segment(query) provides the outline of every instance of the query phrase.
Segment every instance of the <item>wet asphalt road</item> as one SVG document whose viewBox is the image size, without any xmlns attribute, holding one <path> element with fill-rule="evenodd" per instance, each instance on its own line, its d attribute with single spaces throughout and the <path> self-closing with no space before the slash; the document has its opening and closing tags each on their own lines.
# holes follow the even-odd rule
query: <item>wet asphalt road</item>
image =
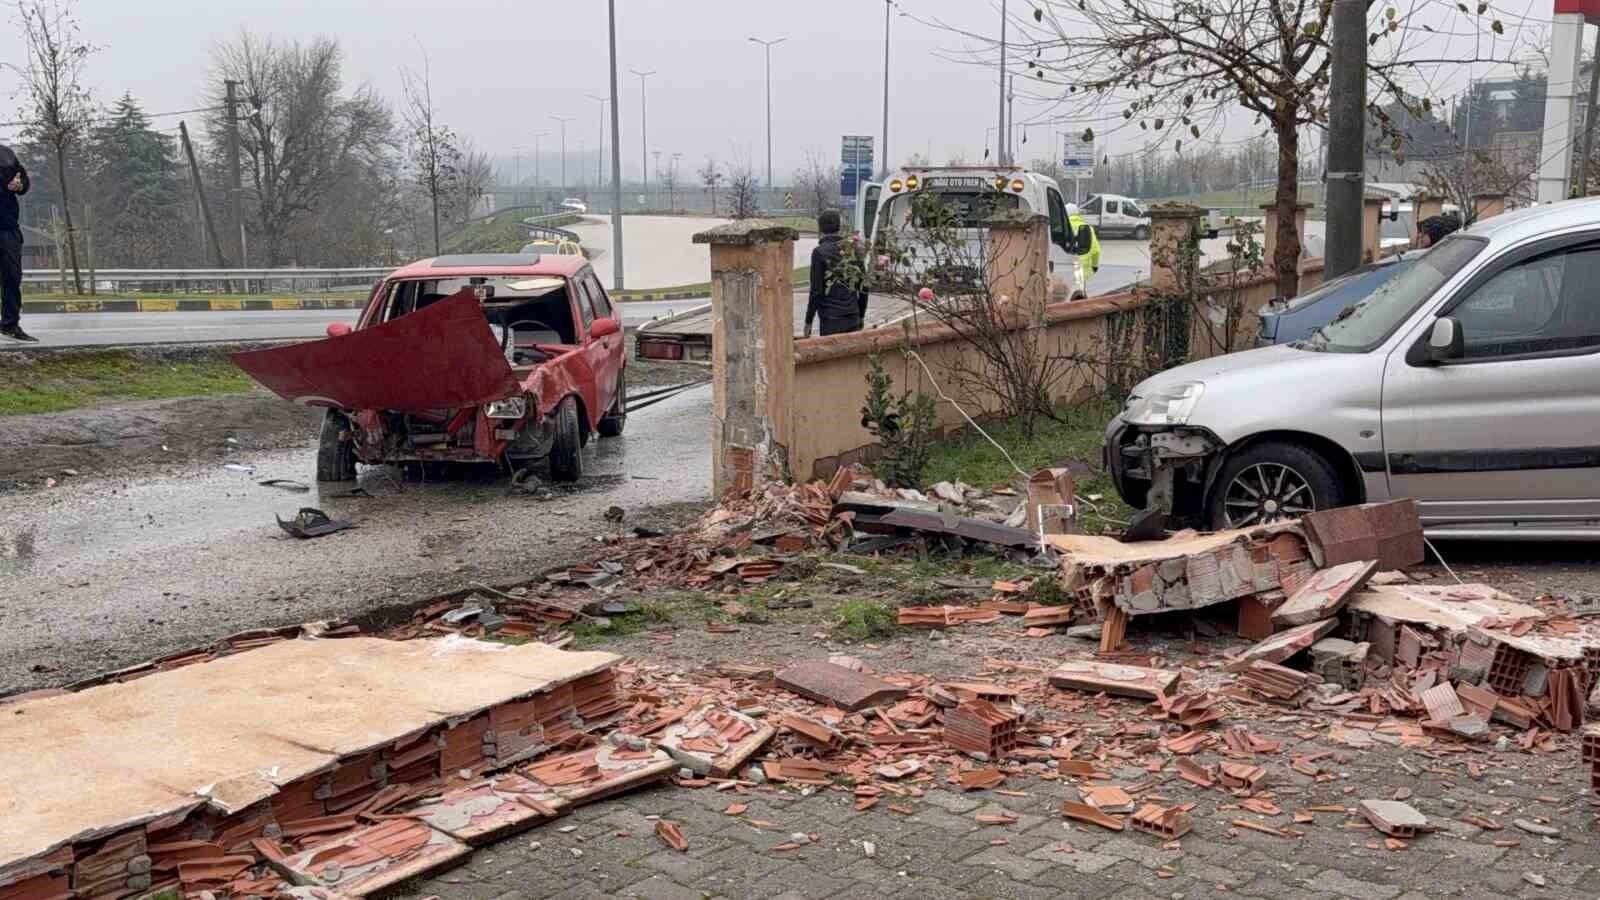
<svg viewBox="0 0 1600 900">
<path fill-rule="evenodd" d="M 624 438 L 590 441 L 584 481 L 543 501 L 512 492 L 493 472 L 451 474 L 446 481 L 402 483 L 398 469 L 363 467 L 360 482 L 371 498 L 323 497 L 314 483 L 314 448 L 262 454 L 246 460 L 257 467 L 253 476 L 210 464 L 151 477 L 70 479 L 53 489 L 0 496 L 0 694 L 63 683 L 220 638 L 244 629 L 350 617 L 469 586 L 472 581 L 503 583 L 581 558 L 601 534 L 630 527 L 650 505 L 705 501 L 709 494 L 710 388 L 702 387 L 633 414 Z M 316 506 L 361 526 L 309 542 L 291 539 L 274 524 L 274 513 L 288 518 L 300 506 Z M 275 476 L 313 484 L 311 493 L 292 493 L 254 483 Z M 622 506 L 630 515 L 620 526 L 603 520 L 610 505 Z"/>
</svg>

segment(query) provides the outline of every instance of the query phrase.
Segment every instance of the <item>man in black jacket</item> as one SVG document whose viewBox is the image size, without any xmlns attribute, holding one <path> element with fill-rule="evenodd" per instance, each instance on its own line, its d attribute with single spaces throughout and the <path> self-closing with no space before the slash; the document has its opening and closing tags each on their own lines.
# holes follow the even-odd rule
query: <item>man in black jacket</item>
<svg viewBox="0 0 1600 900">
<path fill-rule="evenodd" d="M 821 332 L 823 336 L 862 330 L 867 304 L 867 293 L 840 282 L 829 285 L 829 272 L 839 261 L 843 252 L 840 233 L 841 221 L 838 211 L 828 210 L 818 215 L 818 225 L 821 236 L 818 246 L 813 250 L 810 267 L 810 288 L 804 326 L 804 337 L 812 336 L 814 318 L 821 317 Z"/>
<path fill-rule="evenodd" d="M 22 267 L 21 254 L 23 240 L 20 228 L 18 197 L 28 191 L 30 183 L 27 173 L 15 154 L 9 147 L 0 144 L 0 338 L 32 343 L 37 341 L 20 328 Z"/>
</svg>

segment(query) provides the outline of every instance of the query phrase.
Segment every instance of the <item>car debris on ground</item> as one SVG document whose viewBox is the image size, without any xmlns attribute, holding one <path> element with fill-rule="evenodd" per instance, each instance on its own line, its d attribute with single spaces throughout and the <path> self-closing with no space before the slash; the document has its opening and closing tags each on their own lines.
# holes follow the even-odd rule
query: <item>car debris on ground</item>
<svg viewBox="0 0 1600 900">
<path fill-rule="evenodd" d="M 0 770 L 28 775 L 0 779 L 0 805 L 39 819 L 0 845 L 0 899 L 132 895 L 170 888 L 194 897 L 362 897 L 465 860 L 478 845 L 555 819 L 573 807 L 658 782 L 730 794 L 726 815 L 741 818 L 759 792 L 846 792 L 858 812 L 880 806 L 906 816 L 933 790 L 1035 794 L 1073 826 L 1132 832 L 1176 850 L 1188 836 L 1252 833 L 1291 843 L 1324 824 L 1370 835 L 1367 846 L 1402 852 L 1442 825 L 1398 795 L 1306 804 L 1304 787 L 1336 782 L 1351 756 L 1382 745 L 1425 753 L 1429 770 L 1474 780 L 1508 765 L 1505 754 L 1573 752 L 1591 771 L 1589 796 L 1600 796 L 1600 723 L 1584 724 L 1600 663 L 1600 626 L 1551 598 L 1525 604 L 1484 585 L 1416 583 L 1398 571 L 1422 561 L 1421 529 L 1410 504 L 1382 504 L 1237 531 L 1124 544 L 1072 533 L 1064 513 L 1023 512 L 1054 531 L 1004 525 L 1026 502 L 978 513 L 970 488 L 936 490 L 937 501 L 890 492 L 856 469 L 828 481 L 730 497 L 681 533 L 615 538 L 597 558 L 514 588 L 479 585 L 430 603 L 376 635 L 329 624 L 253 632 L 70 687 L 0 700 L 13 726 L 0 733 Z M 865 544 L 883 552 L 909 543 L 959 554 L 975 544 L 1056 564 L 1036 575 L 1059 586 L 1066 605 L 1031 604 L 1017 582 L 990 582 L 979 600 L 900 610 L 904 624 L 940 629 L 997 628 L 1019 636 L 1087 628 L 1098 641 L 1073 658 L 1045 659 L 1026 650 L 974 660 L 965 678 L 936 677 L 909 669 L 882 672 L 851 656 L 673 665 L 562 651 L 576 623 L 630 612 L 614 592 L 672 585 L 739 590 L 803 569 L 809 551 Z M 106 705 L 138 713 L 117 729 L 172 726 L 147 715 L 168 702 L 190 717 L 199 686 L 241 708 L 186 727 L 183 758 L 159 753 L 96 780 L 97 803 L 38 808 L 38 797 L 68 795 L 94 757 L 73 743 Z M 1189 622 L 1188 650 L 1178 660 L 1137 648 L 1147 622 Z M 381 662 L 431 701 L 372 702 L 361 673 Z M 818 839 L 775 823 L 749 823 L 771 834 L 770 853 L 793 853 Z M 687 824 L 657 818 L 653 839 L 682 853 L 697 839 Z M 979 810 L 975 822 L 999 830 L 1017 824 L 1016 813 Z M 1526 833 L 1555 840 L 1561 830 L 1524 815 L 1512 823 Z M 266 722 L 277 737 L 240 755 L 240 746 Z M 1486 811 L 1460 810 L 1458 822 L 1498 830 Z M 320 667 L 347 673 L 292 692 Z M 155 805 L 118 799 L 159 785 Z M 297 706 L 274 709 L 278 681 Z M 1199 798 L 1218 800 L 1216 815 L 1201 814 Z M 500 678 L 510 660 L 529 671 Z"/>
</svg>

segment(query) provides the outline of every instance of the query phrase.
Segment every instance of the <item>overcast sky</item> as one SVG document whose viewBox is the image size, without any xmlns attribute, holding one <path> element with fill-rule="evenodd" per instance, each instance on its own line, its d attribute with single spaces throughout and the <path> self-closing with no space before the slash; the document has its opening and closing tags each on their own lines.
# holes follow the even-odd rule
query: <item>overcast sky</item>
<svg viewBox="0 0 1600 900">
<path fill-rule="evenodd" d="M 345 50 L 348 83 L 367 83 L 392 100 L 400 98 L 399 67 L 416 64 L 418 40 L 431 55 L 436 105 L 444 121 L 508 162 L 520 145 L 526 170 L 539 131 L 544 179 L 553 180 L 561 127 L 550 115 L 572 116 L 565 141 L 575 156 L 580 144 L 591 153 L 600 137 L 600 104 L 585 95 L 609 93 L 604 0 L 274 0 L 77 0 L 84 37 L 101 48 L 89 61 L 87 82 L 103 104 L 131 91 L 152 113 L 198 106 L 214 45 L 245 30 L 290 38 L 336 35 Z M 879 0 L 618 0 L 618 31 L 624 172 L 637 175 L 641 160 L 640 82 L 628 69 L 656 70 L 648 82 L 648 149 L 683 154 L 682 168 L 700 168 L 708 155 L 745 158 L 761 173 L 766 163 L 763 50 L 748 37 L 787 38 L 772 50 L 773 166 L 781 182 L 812 152 L 836 158 L 841 133 L 880 134 L 883 84 L 883 6 Z M 980 43 L 897 14 L 892 25 L 890 156 L 896 163 L 915 150 L 941 161 L 955 153 L 977 162 L 995 122 L 998 87 L 992 70 L 949 60 Z M 984 35 L 998 31 L 998 0 L 895 0 L 905 12 Z M 1043 156 L 1054 132 L 1080 126 L 1032 127 L 1018 158 Z M 1495 4 L 1513 32 L 1536 5 L 1533 0 L 1508 0 Z M 9 120 L 20 110 L 15 74 L 0 69 L 0 91 Z M 21 44 L 11 27 L 0 29 L 0 60 L 20 60 Z M 1138 137 L 1100 130 L 1111 153 L 1139 147 Z M 1017 100 L 1017 120 L 1048 114 L 1043 105 Z M 1443 74 L 1437 88 L 1460 90 L 1467 77 L 1464 71 Z M 1251 132 L 1242 116 L 1216 139 L 1237 139 Z M 1447 0 L 1415 0 L 1450 9 Z M 175 116 L 158 122 L 175 128 Z"/>
</svg>

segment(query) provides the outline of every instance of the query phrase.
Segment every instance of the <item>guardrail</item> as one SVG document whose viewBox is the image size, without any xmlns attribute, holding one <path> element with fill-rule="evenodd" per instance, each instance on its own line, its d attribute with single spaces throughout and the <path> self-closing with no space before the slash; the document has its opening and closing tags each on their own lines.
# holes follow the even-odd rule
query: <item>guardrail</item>
<svg viewBox="0 0 1600 900">
<path fill-rule="evenodd" d="M 324 291 L 342 288 L 364 288 L 391 272 L 394 267 L 366 267 L 359 268 L 167 269 L 101 269 L 92 273 L 96 289 L 114 293 L 126 289 L 196 292 L 264 293 L 282 291 Z M 31 269 L 23 271 L 23 284 L 46 289 L 60 286 L 63 279 L 59 270 Z M 92 274 L 85 269 L 82 273 L 85 280 Z"/>
</svg>

